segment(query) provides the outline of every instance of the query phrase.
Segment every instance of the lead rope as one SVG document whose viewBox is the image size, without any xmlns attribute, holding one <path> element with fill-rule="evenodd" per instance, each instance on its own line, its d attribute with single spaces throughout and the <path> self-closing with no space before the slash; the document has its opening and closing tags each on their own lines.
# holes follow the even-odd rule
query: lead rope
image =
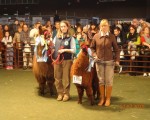
<svg viewBox="0 0 150 120">
<path fill-rule="evenodd" d="M 64 55 L 60 53 L 58 55 L 56 59 L 57 60 L 53 59 L 52 55 L 53 56 L 54 51 L 52 51 L 52 53 L 48 56 L 50 56 L 53 62 L 51 63 L 54 64 L 61 64 L 62 63 L 64 59 Z M 60 49 L 63 49 L 63 47 L 60 47 Z M 61 56 L 62 58 L 60 61 Z"/>
</svg>

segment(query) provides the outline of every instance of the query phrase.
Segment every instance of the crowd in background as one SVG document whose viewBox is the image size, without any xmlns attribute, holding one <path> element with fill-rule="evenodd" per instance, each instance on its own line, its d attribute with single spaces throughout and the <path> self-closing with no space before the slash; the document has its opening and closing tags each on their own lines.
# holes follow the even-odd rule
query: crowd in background
<svg viewBox="0 0 150 120">
<path fill-rule="evenodd" d="M 31 27 L 23 21 L 20 21 L 16 19 L 13 24 L 9 25 L 4 25 L 0 24 L 0 56 L 1 60 L 0 61 L 3 66 L 4 67 L 9 70 L 14 68 L 14 57 L 19 66 L 21 66 L 24 70 L 28 68 L 32 67 L 32 57 L 34 53 L 35 38 L 38 36 L 39 26 L 41 26 L 49 32 L 50 39 L 53 40 L 57 34 L 57 32 L 60 28 L 60 21 L 55 21 L 54 25 L 49 21 L 47 21 L 44 25 L 39 22 L 36 22 L 33 27 Z M 146 56 L 150 56 L 150 23 L 147 22 L 141 19 L 139 20 L 135 18 L 136 19 L 133 19 L 131 23 L 121 23 L 116 20 L 114 24 L 110 26 L 110 32 L 114 34 L 116 38 L 117 43 L 120 49 L 120 59 L 124 60 L 141 61 L 146 61 L 148 62 L 132 62 L 131 66 L 148 66 L 150 65 L 149 61 L 150 57 L 138 57 L 141 55 Z M 75 38 L 76 47 L 76 51 L 75 56 L 76 57 L 80 50 L 80 43 L 84 41 L 87 45 L 87 46 L 91 46 L 90 45 L 94 35 L 98 32 L 100 31 L 99 26 L 94 22 L 92 22 L 87 25 L 83 27 L 79 22 L 75 25 L 70 25 L 69 30 L 68 29 L 69 34 Z M 150 76 L 150 68 L 143 67 L 142 69 L 143 73 L 143 76 Z M 134 71 L 129 74 L 132 75 L 136 75 L 136 70 L 137 72 L 138 67 L 131 67 L 132 71 Z M 130 64 L 127 62 L 121 62 L 121 65 L 127 66 Z M 20 64 L 19 61 L 24 61 Z M 16 49 L 14 52 L 14 48 Z"/>
</svg>

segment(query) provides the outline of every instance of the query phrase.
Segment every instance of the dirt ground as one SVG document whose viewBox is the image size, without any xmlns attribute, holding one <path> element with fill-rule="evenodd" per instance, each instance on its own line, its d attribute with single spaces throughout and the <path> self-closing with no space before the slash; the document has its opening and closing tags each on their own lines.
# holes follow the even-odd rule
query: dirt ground
<svg viewBox="0 0 150 120">
<path fill-rule="evenodd" d="M 37 91 L 38 91 L 37 87 L 38 85 L 33 75 L 31 70 L 7 70 L 0 69 L 0 120 L 149 120 L 150 118 L 150 77 L 137 76 L 121 75 L 116 74 L 114 80 L 113 90 L 112 95 L 112 102 L 110 107 L 100 107 L 96 105 L 90 106 L 85 94 L 83 100 L 83 105 L 77 104 L 77 100 L 78 98 L 76 89 L 74 84 L 71 84 L 71 98 L 69 102 L 56 101 L 56 96 L 50 97 L 49 92 L 44 96 L 39 96 Z"/>
</svg>

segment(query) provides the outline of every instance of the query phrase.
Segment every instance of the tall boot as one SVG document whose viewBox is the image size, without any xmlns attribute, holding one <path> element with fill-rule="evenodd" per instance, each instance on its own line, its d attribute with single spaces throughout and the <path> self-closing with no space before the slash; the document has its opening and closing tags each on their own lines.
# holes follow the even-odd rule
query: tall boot
<svg viewBox="0 0 150 120">
<path fill-rule="evenodd" d="M 112 86 L 106 86 L 106 97 L 105 106 L 110 106 L 110 102 L 112 90 Z"/>
<path fill-rule="evenodd" d="M 105 100 L 105 87 L 106 86 L 102 85 L 100 87 L 99 85 L 100 98 L 100 102 L 99 100 L 98 106 L 102 106 L 104 104 Z"/>
</svg>

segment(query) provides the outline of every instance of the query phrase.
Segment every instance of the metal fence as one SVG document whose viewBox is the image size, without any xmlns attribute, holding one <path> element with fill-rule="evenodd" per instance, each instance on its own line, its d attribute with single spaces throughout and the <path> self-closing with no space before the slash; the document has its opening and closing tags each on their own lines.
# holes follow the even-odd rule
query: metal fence
<svg viewBox="0 0 150 120">
<path fill-rule="evenodd" d="M 147 49 L 142 46 L 138 46 L 136 50 L 130 50 L 128 48 L 122 49 L 120 49 L 120 64 L 122 67 L 122 72 L 120 73 L 128 73 L 132 75 L 144 74 L 142 73 L 147 72 L 149 72 L 150 74 L 150 50 Z M 0 65 L 2 69 L 5 69 L 9 61 L 13 63 L 13 67 L 14 69 L 23 68 L 23 69 L 32 68 L 32 60 L 34 53 L 34 47 L 33 45 L 25 46 L 25 45 L 21 43 L 16 43 L 21 45 L 20 46 L 20 47 L 13 46 L 12 49 L 13 54 L 8 55 L 8 52 L 11 52 L 6 50 L 9 49 L 5 47 L 1 47 L 0 58 Z M 132 54 L 133 51 L 136 52 L 138 52 L 138 54 Z M 118 72 L 117 66 L 115 69 L 115 72 Z M 9 59 L 12 58 L 14 59 Z M 2 46 L 4 45 L 0 45 Z M 1 44 L 3 43 L 0 43 Z"/>
</svg>

